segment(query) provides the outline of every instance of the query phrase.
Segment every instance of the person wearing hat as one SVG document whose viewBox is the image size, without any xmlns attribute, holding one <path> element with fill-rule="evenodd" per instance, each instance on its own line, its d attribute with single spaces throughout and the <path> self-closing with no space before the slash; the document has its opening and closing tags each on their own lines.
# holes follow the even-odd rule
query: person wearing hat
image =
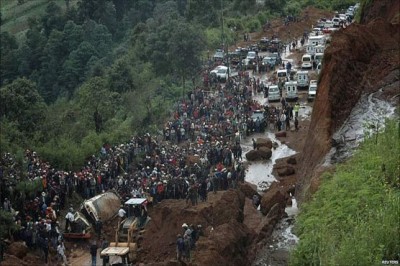
<svg viewBox="0 0 400 266">
<path fill-rule="evenodd" d="M 72 231 L 72 224 L 74 221 L 74 219 L 73 208 L 70 208 L 66 216 L 65 217 L 66 221 L 65 219 L 65 231 Z M 70 226 L 70 230 L 69 228 Z"/>
</svg>

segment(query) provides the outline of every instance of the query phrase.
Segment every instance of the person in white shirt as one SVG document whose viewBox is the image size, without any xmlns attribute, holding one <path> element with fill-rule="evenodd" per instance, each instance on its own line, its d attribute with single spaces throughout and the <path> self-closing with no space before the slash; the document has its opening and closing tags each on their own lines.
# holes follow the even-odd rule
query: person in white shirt
<svg viewBox="0 0 400 266">
<path fill-rule="evenodd" d="M 69 229 L 68 230 L 69 226 L 72 230 L 72 223 L 74 222 L 74 218 L 73 209 L 71 208 L 70 207 L 69 211 L 65 217 L 66 221 L 65 226 L 65 231 L 73 231 Z"/>
<path fill-rule="evenodd" d="M 63 265 L 67 265 L 67 259 L 65 255 L 65 247 L 63 242 L 61 241 L 60 241 L 58 246 L 57 247 L 57 251 L 58 255 L 62 258 L 63 262 Z"/>
<path fill-rule="evenodd" d="M 123 207 L 123 205 L 121 205 L 119 210 L 118 212 L 119 222 L 118 224 L 120 225 L 122 221 L 126 216 L 126 212 Z"/>
</svg>

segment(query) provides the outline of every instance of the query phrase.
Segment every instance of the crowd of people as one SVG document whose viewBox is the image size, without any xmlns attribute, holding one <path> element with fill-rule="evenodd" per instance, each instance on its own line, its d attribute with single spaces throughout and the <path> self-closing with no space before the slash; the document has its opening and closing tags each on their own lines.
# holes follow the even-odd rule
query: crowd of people
<svg viewBox="0 0 400 266">
<path fill-rule="evenodd" d="M 265 109 L 267 115 L 273 114 L 278 117 L 284 115 L 291 120 L 293 109 L 282 101 L 282 108 L 269 108 L 262 106 L 252 99 L 252 95 L 259 92 L 256 78 L 242 83 L 239 77 L 231 77 L 224 87 L 219 82 L 211 88 L 196 87 L 178 104 L 170 120 L 166 122 L 160 135 L 143 134 L 132 137 L 128 142 L 114 146 L 104 144 L 98 154 L 90 157 L 79 171 L 67 171 L 54 169 L 48 162 L 41 159 L 35 151 L 26 150 L 24 157 L 25 164 L 22 170 L 18 169 L 16 160 L 10 153 L 2 155 L 0 169 L 2 206 L 5 211 L 12 213 L 18 228 L 13 235 L 14 240 L 24 240 L 30 249 L 40 248 L 46 261 L 49 248 L 57 250 L 61 260 L 65 261 L 65 252 L 59 220 L 60 210 L 77 207 L 68 205 L 68 201 L 76 191 L 84 200 L 112 189 L 117 191 L 124 200 L 133 197 L 149 197 L 154 205 L 165 199 L 186 199 L 188 204 L 195 205 L 200 201 L 207 201 L 207 193 L 237 187 L 238 182 L 244 182 L 244 170 L 240 141 L 259 129 L 251 116 L 254 110 Z M 31 190 L 22 190 L 18 185 L 23 182 L 25 186 L 32 186 Z"/>
</svg>

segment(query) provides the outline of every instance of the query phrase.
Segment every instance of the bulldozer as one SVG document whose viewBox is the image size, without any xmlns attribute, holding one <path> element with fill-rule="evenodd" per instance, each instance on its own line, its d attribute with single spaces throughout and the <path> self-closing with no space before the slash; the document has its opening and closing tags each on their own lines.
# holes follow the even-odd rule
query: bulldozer
<svg viewBox="0 0 400 266">
<path fill-rule="evenodd" d="M 133 265 L 133 263 L 136 259 L 138 248 L 138 244 L 137 242 L 141 235 L 145 230 L 140 229 L 151 220 L 149 216 L 144 218 L 137 215 L 137 210 L 135 213 L 135 208 L 140 208 L 141 206 L 145 206 L 147 202 L 147 198 L 132 198 L 125 202 L 125 205 L 128 210 L 126 218 L 118 222 L 118 224 L 115 233 L 115 242 L 111 242 L 109 246 L 103 250 L 102 250 L 100 255 L 103 259 L 103 266 L 112 265 Z M 117 258 L 111 260 L 111 257 L 121 257 L 121 262 L 114 264 L 110 264 L 110 261 L 115 261 Z"/>
</svg>

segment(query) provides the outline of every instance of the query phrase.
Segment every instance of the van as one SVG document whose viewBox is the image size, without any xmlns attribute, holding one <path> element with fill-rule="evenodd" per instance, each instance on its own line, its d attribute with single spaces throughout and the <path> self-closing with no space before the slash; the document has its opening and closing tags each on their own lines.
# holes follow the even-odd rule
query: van
<svg viewBox="0 0 400 266">
<path fill-rule="evenodd" d="M 296 101 L 298 100 L 298 96 L 297 83 L 296 81 L 289 81 L 284 84 L 285 91 L 285 95 L 286 101 Z"/>
<path fill-rule="evenodd" d="M 317 81 L 315 80 L 311 80 L 309 86 L 308 94 L 307 99 L 309 102 L 314 100 L 316 96 L 317 88 Z"/>
<path fill-rule="evenodd" d="M 325 28 L 333 28 L 334 27 L 334 23 L 331 21 L 327 20 L 326 22 L 325 20 L 324 27 Z"/>
<path fill-rule="evenodd" d="M 279 101 L 281 97 L 279 87 L 276 85 L 270 85 L 268 89 L 268 101 L 271 102 L 275 101 Z"/>
<path fill-rule="evenodd" d="M 319 45 L 324 45 L 326 40 L 324 35 L 321 35 L 317 36 L 310 36 L 308 39 L 308 44 L 312 44 L 316 46 Z"/>
<path fill-rule="evenodd" d="M 314 54 L 318 53 L 322 53 L 323 54 L 325 49 L 325 45 L 318 45 L 316 46 L 315 47 L 315 53 Z"/>
<path fill-rule="evenodd" d="M 310 54 L 306 54 L 302 56 L 302 63 L 301 68 L 304 69 L 311 69 L 312 67 L 312 56 Z"/>
<path fill-rule="evenodd" d="M 322 62 L 322 61 L 324 54 L 322 53 L 316 53 L 314 57 L 314 61 L 315 60 L 317 64 Z"/>
<path fill-rule="evenodd" d="M 338 28 L 340 25 L 340 21 L 341 21 L 339 17 L 336 17 L 332 19 L 333 25 L 333 27 Z"/>
<path fill-rule="evenodd" d="M 309 76 L 308 71 L 298 71 L 297 74 L 297 87 L 298 89 L 307 88 L 309 83 Z"/>
<path fill-rule="evenodd" d="M 316 46 L 313 44 L 307 44 L 306 47 L 306 53 L 312 55 L 314 55 L 316 51 Z"/>
<path fill-rule="evenodd" d="M 286 80 L 287 78 L 287 73 L 286 69 L 279 69 L 277 72 L 277 79 L 280 80 Z"/>
</svg>

